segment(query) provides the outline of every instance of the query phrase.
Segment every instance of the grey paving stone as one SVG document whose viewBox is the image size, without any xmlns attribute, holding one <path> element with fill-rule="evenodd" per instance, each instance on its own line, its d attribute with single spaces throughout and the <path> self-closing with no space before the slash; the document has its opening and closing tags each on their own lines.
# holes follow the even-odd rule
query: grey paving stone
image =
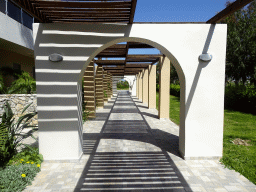
<svg viewBox="0 0 256 192">
<path fill-rule="evenodd" d="M 108 101 L 112 103 L 106 103 L 103 109 L 96 109 L 96 118 L 85 122 L 83 126 L 84 138 L 84 154 L 79 162 L 68 162 L 64 163 L 54 162 L 43 162 L 41 166 L 41 172 L 36 177 L 31 186 L 28 186 L 24 191 L 32 191 L 36 192 L 41 191 L 117 191 L 137 191 L 141 192 L 148 191 L 211 191 L 215 192 L 238 191 L 256 191 L 256 186 L 238 173 L 234 171 L 226 169 L 216 160 L 184 160 L 179 156 L 178 149 L 179 126 L 167 119 L 158 120 L 158 111 L 155 109 L 147 109 L 147 106 L 135 97 L 130 97 L 126 91 L 118 91 L 118 97 Z"/>
</svg>

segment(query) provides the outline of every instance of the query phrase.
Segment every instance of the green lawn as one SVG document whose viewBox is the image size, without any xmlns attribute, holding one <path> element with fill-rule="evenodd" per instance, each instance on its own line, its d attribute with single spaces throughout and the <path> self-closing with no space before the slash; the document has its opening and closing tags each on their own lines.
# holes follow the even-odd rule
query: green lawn
<svg viewBox="0 0 256 192">
<path fill-rule="evenodd" d="M 223 157 L 220 161 L 227 167 L 235 170 L 243 175 L 256 185 L 256 116 L 248 113 L 243 113 L 238 111 L 224 110 L 224 128 L 223 151 Z M 174 96 L 170 95 L 170 119 L 177 124 L 179 124 L 179 111 L 180 111 L 179 107 L 180 105 L 179 98 Z M 252 146 L 236 145 L 231 142 L 237 138 L 244 140 L 251 140 L 247 142 Z M 157 110 L 158 108 L 159 93 L 157 93 L 156 97 L 157 101 Z"/>
</svg>

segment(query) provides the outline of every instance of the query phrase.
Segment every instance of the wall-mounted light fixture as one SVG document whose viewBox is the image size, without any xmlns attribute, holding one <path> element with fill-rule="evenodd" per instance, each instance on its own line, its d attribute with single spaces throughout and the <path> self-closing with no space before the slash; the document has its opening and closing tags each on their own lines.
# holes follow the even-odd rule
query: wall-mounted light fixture
<svg viewBox="0 0 256 192">
<path fill-rule="evenodd" d="M 211 61 L 212 57 L 212 55 L 208 53 L 206 54 L 201 54 L 199 57 L 199 59 L 206 62 Z"/>
<path fill-rule="evenodd" d="M 58 62 L 63 60 L 63 56 L 59 54 L 55 53 L 50 55 L 49 56 L 49 60 L 53 62 Z"/>
</svg>

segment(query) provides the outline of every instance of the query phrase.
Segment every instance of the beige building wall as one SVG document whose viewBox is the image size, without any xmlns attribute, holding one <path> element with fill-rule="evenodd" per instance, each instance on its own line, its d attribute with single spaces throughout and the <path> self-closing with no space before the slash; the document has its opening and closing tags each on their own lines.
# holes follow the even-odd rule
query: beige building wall
<svg viewBox="0 0 256 192">
<path fill-rule="evenodd" d="M 159 118 L 165 118 L 169 119 L 169 104 L 170 98 L 169 94 L 170 80 L 170 60 L 166 57 L 162 57 L 160 60 L 160 66 L 159 85 Z"/>
<path fill-rule="evenodd" d="M 149 68 L 148 85 L 148 108 L 152 108 L 155 109 L 156 107 L 156 65 L 150 65 Z"/>
<path fill-rule="evenodd" d="M 33 67 L 35 67 L 35 61 L 34 57 L 31 57 L 20 54 L 10 51 L 2 49 L 1 50 L 1 45 L 0 47 L 0 67 L 2 67 L 6 66 L 12 68 L 13 68 L 13 64 L 16 63 L 21 65 L 21 70 L 28 72 L 33 78 Z M 14 80 L 15 79 L 11 76 L 6 76 L 4 79 L 5 86 L 10 86 Z"/>
</svg>

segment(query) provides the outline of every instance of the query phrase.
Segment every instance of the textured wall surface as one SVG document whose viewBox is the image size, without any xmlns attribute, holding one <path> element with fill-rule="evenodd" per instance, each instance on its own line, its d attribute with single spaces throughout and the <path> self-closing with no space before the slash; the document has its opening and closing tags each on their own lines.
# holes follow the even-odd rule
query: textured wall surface
<svg viewBox="0 0 256 192">
<path fill-rule="evenodd" d="M 21 116 L 28 113 L 33 112 L 37 110 L 37 95 L 35 94 L 0 94 L 0 116 L 3 114 L 4 110 L 4 108 L 3 107 L 7 100 L 10 105 L 13 112 L 16 120 Z M 37 115 L 31 120 L 31 122 L 33 125 L 37 125 L 38 124 Z M 26 111 L 22 115 L 21 113 L 25 106 L 26 106 L 31 103 L 32 103 Z"/>
</svg>

